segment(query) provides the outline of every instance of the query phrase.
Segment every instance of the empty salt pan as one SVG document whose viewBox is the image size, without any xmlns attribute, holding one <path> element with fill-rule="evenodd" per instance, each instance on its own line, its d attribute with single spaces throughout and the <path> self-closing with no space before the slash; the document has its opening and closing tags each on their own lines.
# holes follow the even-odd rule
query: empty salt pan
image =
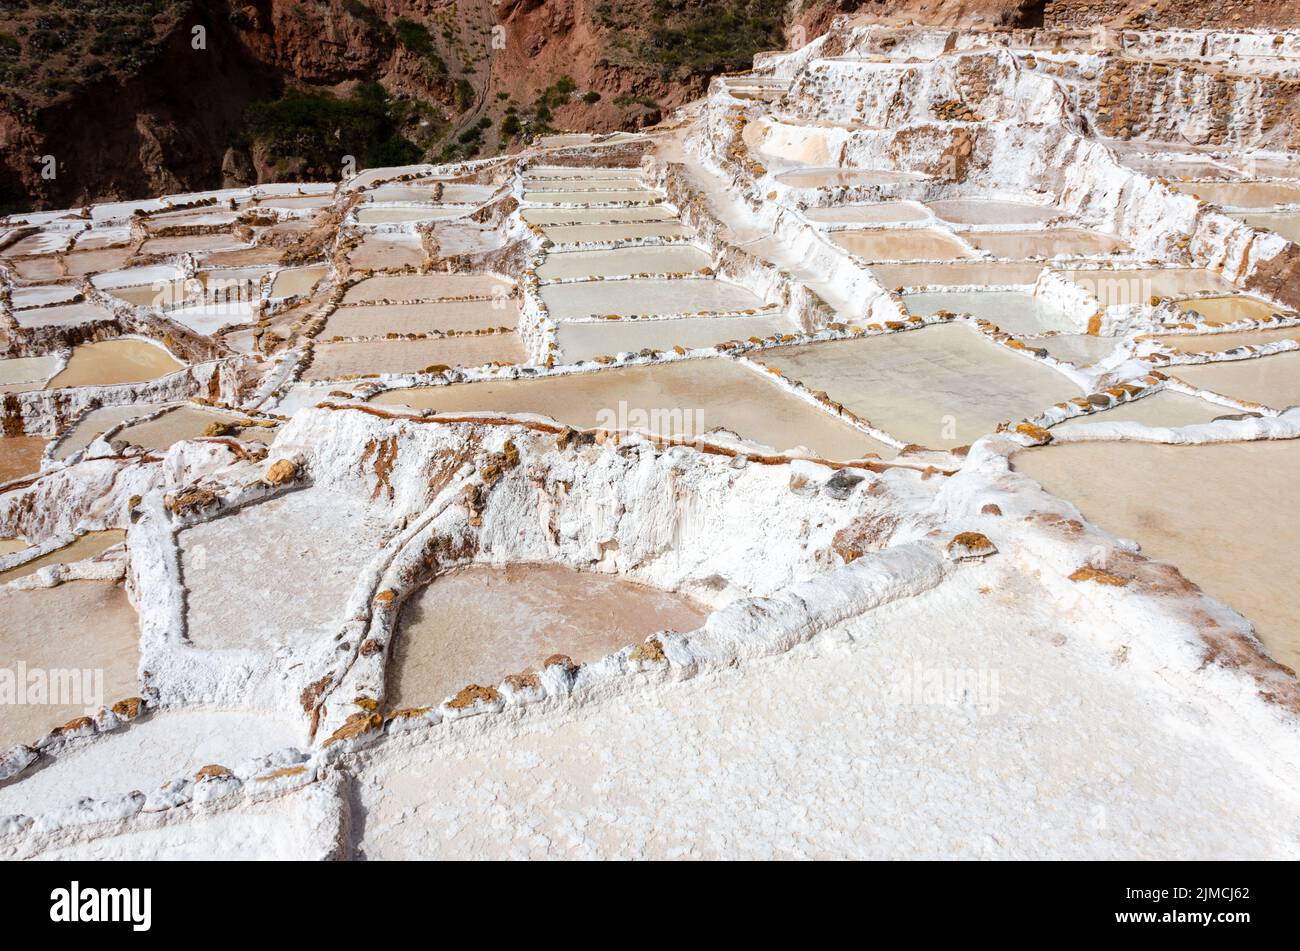
<svg viewBox="0 0 1300 951">
<path fill-rule="evenodd" d="M 928 263 L 872 264 L 870 271 L 885 288 L 936 285 L 1034 285 L 1042 270 L 1041 265 L 1010 262 L 969 261 L 948 263 Z"/>
</svg>

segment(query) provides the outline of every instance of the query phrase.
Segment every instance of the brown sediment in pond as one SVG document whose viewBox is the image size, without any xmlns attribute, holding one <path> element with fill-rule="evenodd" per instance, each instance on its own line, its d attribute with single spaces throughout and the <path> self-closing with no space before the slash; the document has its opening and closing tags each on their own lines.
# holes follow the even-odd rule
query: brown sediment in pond
<svg viewBox="0 0 1300 951">
<path fill-rule="evenodd" d="M 968 258 L 973 255 L 958 240 L 947 233 L 932 229 L 878 229 L 874 230 L 838 231 L 831 233 L 832 240 L 842 248 L 868 261 L 883 260 L 939 260 L 957 258 Z"/>
<path fill-rule="evenodd" d="M 941 325 L 903 333 L 777 349 L 755 358 L 814 389 L 821 389 L 878 428 L 907 443 L 946 449 L 967 445 L 996 430 L 998 424 L 1033 417 L 1060 400 L 1078 395 L 1078 389 L 1065 376 L 1027 357 L 1011 353 L 966 325 Z"/>
<path fill-rule="evenodd" d="M 148 306 L 161 307 L 179 304 L 187 299 L 187 281 L 174 281 L 109 289 L 105 293 L 113 297 L 136 306 Z"/>
<path fill-rule="evenodd" d="M 0 573 L 0 584 L 5 584 L 30 575 L 44 567 L 55 564 L 68 564 L 96 556 L 125 539 L 125 532 L 117 529 L 85 533 L 69 544 L 16 567 Z"/>
<path fill-rule="evenodd" d="M 517 564 L 504 567 L 474 566 L 443 574 L 404 604 L 388 668 L 386 703 L 390 709 L 438 703 L 470 683 L 496 684 L 509 675 L 540 669 L 547 658 L 560 653 L 578 663 L 591 662 L 664 630 L 690 632 L 702 625 L 709 611 L 686 596 L 639 584 L 616 575 L 582 572 L 554 564 Z"/>
<path fill-rule="evenodd" d="M 1170 368 L 1171 374 L 1194 386 L 1237 399 L 1258 403 L 1278 409 L 1300 405 L 1300 353 L 1291 351 L 1260 358 Z"/>
<path fill-rule="evenodd" d="M 93 385 L 111 385 L 151 381 L 183 368 L 182 364 L 161 347 L 145 340 L 123 338 L 78 345 L 73 351 L 67 366 L 47 384 L 47 389 Z"/>
<path fill-rule="evenodd" d="M 726 360 L 707 359 L 640 367 L 627 367 L 534 380 L 493 381 L 389 391 L 377 395 L 372 404 L 436 409 L 439 413 L 525 413 L 548 417 L 579 429 L 594 428 L 636 430 L 663 436 L 699 437 L 721 427 L 747 440 L 779 451 L 803 446 L 816 455 L 830 460 L 854 460 L 872 455 L 891 459 L 896 450 L 764 379 L 762 375 Z"/>
<path fill-rule="evenodd" d="M 42 454 L 48 441 L 43 437 L 19 435 L 17 436 L 0 436 L 0 483 L 4 483 L 23 476 L 39 472 Z"/>
<path fill-rule="evenodd" d="M 45 702 L 34 702 L 29 692 L 27 703 L 7 705 L 0 719 L 0 750 L 19 743 L 33 743 L 52 729 L 95 712 L 95 704 L 107 705 L 138 694 L 138 620 L 122 586 L 106 582 L 74 581 L 51 588 L 0 591 L 0 667 L 15 671 L 21 662 L 28 671 L 41 670 L 49 677 L 56 672 L 68 672 L 79 689 L 88 682 L 82 678 L 88 674 L 92 690 L 54 698 L 47 692 Z M 96 672 L 101 674 L 102 697 L 93 697 Z"/>
<path fill-rule="evenodd" d="M 331 379 L 356 374 L 397 373 L 418 373 L 434 365 L 476 367 L 491 363 L 519 364 L 526 361 L 527 355 L 516 334 L 511 332 L 485 335 L 466 335 L 442 338 L 400 339 L 387 339 L 317 344 L 312 363 L 302 377 L 306 381 Z"/>
<path fill-rule="evenodd" d="M 1300 481 L 1278 477 L 1279 473 L 1300 471 L 1300 440 L 1271 440 L 1262 442 L 1180 446 L 1112 442 L 1052 445 L 1015 454 L 1013 466 L 1043 484 L 1047 490 L 1078 505 L 1087 519 L 1117 536 L 1138 540 L 1146 556 L 1175 564 L 1186 578 L 1245 615 L 1275 659 L 1293 668 L 1300 668 L 1300 605 L 1286 579 L 1300 540 L 1300 520 L 1286 516 L 1300 509 Z"/>
<path fill-rule="evenodd" d="M 1128 246 L 1119 239 L 1101 232 L 1071 228 L 1058 228 L 1032 231 L 967 232 L 963 235 L 970 244 L 999 258 L 1020 259 L 1032 257 L 1053 257 L 1059 255 L 1102 255 L 1128 250 Z"/>
</svg>

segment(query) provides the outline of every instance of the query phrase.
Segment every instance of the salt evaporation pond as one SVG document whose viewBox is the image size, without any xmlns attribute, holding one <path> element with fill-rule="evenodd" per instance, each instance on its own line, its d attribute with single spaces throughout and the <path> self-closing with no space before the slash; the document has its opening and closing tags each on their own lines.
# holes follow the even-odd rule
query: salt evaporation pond
<svg viewBox="0 0 1300 951">
<path fill-rule="evenodd" d="M 313 362 L 301 377 L 306 381 L 333 379 L 358 374 L 395 373 L 417 373 L 436 365 L 477 367 L 492 363 L 518 364 L 526 361 L 527 355 L 515 332 L 408 340 L 383 339 L 336 343 L 320 343 L 315 347 Z"/>
<path fill-rule="evenodd" d="M 1265 209 L 1280 205 L 1300 204 L 1300 185 L 1287 183 L 1257 182 L 1195 182 L 1191 183 L 1175 183 L 1170 186 L 1176 190 L 1228 208 L 1243 209 Z"/>
<path fill-rule="evenodd" d="M 1171 368 L 1170 372 L 1194 386 L 1238 399 L 1259 403 L 1279 409 L 1300 405 L 1300 353 L 1291 351 L 1268 357 Z"/>
<path fill-rule="evenodd" d="M 634 203 L 651 203 L 658 199 L 656 192 L 643 188 L 619 190 L 614 189 L 602 190 L 574 191 L 525 191 L 524 201 L 542 204 L 574 204 L 590 206 L 596 205 L 627 202 Z"/>
<path fill-rule="evenodd" d="M 1009 262 L 959 261 L 950 263 L 874 264 L 870 269 L 880 283 L 888 288 L 903 287 L 921 287 L 931 285 L 1035 285 L 1042 269 L 1041 265 Z"/>
<path fill-rule="evenodd" d="M 328 318 L 320 336 L 325 340 L 334 336 L 349 337 L 367 337 L 382 336 L 388 333 L 421 334 L 442 331 L 463 331 L 505 327 L 514 328 L 518 325 L 518 305 L 513 299 L 502 297 L 490 300 L 432 301 L 404 304 L 353 305 L 338 308 Z"/>
<path fill-rule="evenodd" d="M 121 585 L 97 581 L 72 581 L 50 588 L 0 590 L 0 616 L 6 620 L 0 627 L 0 667 L 15 671 L 20 662 L 30 670 L 102 671 L 102 704 L 138 695 L 138 619 Z M 94 713 L 83 694 L 81 703 L 31 703 L 7 705 L 0 723 L 0 750 L 20 743 L 31 744 L 54 728 L 79 717 Z"/>
<path fill-rule="evenodd" d="M 757 296 L 739 285 L 715 279 L 632 279 L 545 285 L 539 292 L 553 319 L 558 320 L 613 314 L 623 315 L 690 314 L 705 312 L 731 312 L 760 309 L 765 305 Z"/>
<path fill-rule="evenodd" d="M 117 529 L 83 533 L 67 545 L 0 573 L 0 584 L 5 584 L 35 573 L 42 568 L 50 565 L 71 563 L 98 556 L 111 547 L 122 542 L 125 538 L 125 532 Z"/>
<path fill-rule="evenodd" d="M 357 223 L 365 225 L 394 224 L 430 220 L 441 220 L 458 218 L 468 215 L 475 209 L 471 206 L 429 206 L 425 207 L 375 206 L 365 206 L 355 211 Z"/>
<path fill-rule="evenodd" d="M 1080 366 L 1087 366 L 1095 364 L 1115 351 L 1120 342 L 1117 338 L 1095 336 L 1084 334 L 1059 334 L 1029 341 L 1033 347 L 1046 349 L 1053 358 Z"/>
<path fill-rule="evenodd" d="M 417 236 L 407 235 L 369 235 L 348 254 L 348 262 L 352 268 L 395 269 L 404 267 L 421 265 L 426 257 L 420 240 Z"/>
<path fill-rule="evenodd" d="M 1103 307 L 1123 305 L 1147 305 L 1153 297 L 1179 298 L 1206 292 L 1228 293 L 1234 289 L 1216 272 L 1195 268 L 1083 268 L 1077 269 L 1062 269 L 1057 272 L 1063 279 L 1073 282 L 1095 296 Z"/>
<path fill-rule="evenodd" d="M 346 494 L 307 488 L 243 508 L 227 516 L 187 528 L 179 534 L 182 581 L 185 587 L 186 634 L 195 647 L 213 650 L 311 644 L 332 638 L 360 572 L 379 552 L 384 530 L 369 517 L 364 501 Z"/>
<path fill-rule="evenodd" d="M 1156 393 L 1100 412 L 1073 418 L 1052 427 L 1053 434 L 1071 433 L 1082 434 L 1101 423 L 1133 422 L 1152 427 L 1178 427 L 1209 422 L 1232 411 L 1199 398 L 1167 390 Z"/>
<path fill-rule="evenodd" d="M 712 265 L 712 257 L 694 245 L 667 245 L 659 246 L 620 248 L 611 250 L 565 252 L 550 254 L 537 270 L 538 277 L 544 280 L 646 274 L 693 273 Z"/>
<path fill-rule="evenodd" d="M 1079 395 L 1078 389 L 1064 376 L 1034 360 L 993 344 L 969 326 L 942 325 L 886 335 L 778 349 L 763 353 L 758 359 L 812 388 L 819 389 L 883 431 L 907 443 L 946 449 L 970 444 L 979 437 L 994 431 L 999 423 L 1035 416 L 1056 402 Z"/>
<path fill-rule="evenodd" d="M 15 393 L 41 389 L 45 383 L 57 369 L 60 361 L 54 354 L 30 357 L 16 357 L 8 359 L 0 359 L 0 393 Z"/>
<path fill-rule="evenodd" d="M 777 333 L 792 333 L 797 329 L 780 316 L 765 317 L 718 317 L 601 321 L 564 322 L 558 327 L 557 340 L 565 363 L 574 363 L 605 355 L 611 356 L 624 352 L 638 352 L 645 348 L 666 351 L 675 346 L 691 349 L 709 347 L 724 341 L 748 339 L 754 337 L 765 338 Z"/>
<path fill-rule="evenodd" d="M 1292 340 L 1300 341 L 1300 325 L 1287 328 L 1230 333 L 1163 335 L 1158 338 L 1161 343 L 1181 353 L 1222 352 L 1245 346 L 1259 346 L 1277 341 Z"/>
<path fill-rule="evenodd" d="M 955 224 L 986 225 L 1008 225 L 1040 223 L 1060 216 L 1063 212 L 1054 206 L 1023 202 L 987 199 L 950 199 L 927 202 L 927 206 L 937 217 Z"/>
<path fill-rule="evenodd" d="M 945 232 L 929 229 L 880 229 L 872 230 L 838 231 L 832 233 L 831 238 L 838 245 L 851 253 L 868 261 L 889 260 L 941 260 L 973 257 L 972 253 L 956 238 Z"/>
<path fill-rule="evenodd" d="M 192 405 L 184 404 L 167 411 L 155 419 L 135 423 L 119 431 L 115 437 L 131 444 L 158 451 L 164 451 L 177 442 L 202 437 L 212 424 L 233 424 L 237 418 Z"/>
<path fill-rule="evenodd" d="M 675 222 L 678 216 L 672 209 L 662 205 L 608 208 L 548 208 L 530 207 L 521 209 L 520 214 L 525 222 L 545 226 L 572 224 Z"/>
<path fill-rule="evenodd" d="M 691 232 L 680 224 L 670 221 L 652 221 L 642 222 L 630 221 L 626 223 L 598 224 L 551 225 L 541 226 L 545 236 L 556 244 L 576 244 L 652 238 L 681 238 L 690 236 Z M 620 216 L 611 216 L 617 220 Z"/>
<path fill-rule="evenodd" d="M 155 790 L 171 779 L 193 778 L 197 771 L 210 763 L 236 767 L 257 756 L 304 745 L 304 732 L 295 719 L 240 712 L 171 710 L 147 715 L 106 737 L 77 741 L 40 765 L 23 774 L 20 781 L 0 786 L 0 814 L 35 815 L 70 804 L 81 797 L 102 799 L 136 790 Z"/>
<path fill-rule="evenodd" d="M 899 200 L 856 204 L 843 204 L 809 208 L 803 213 L 808 220 L 819 223 L 880 224 L 902 223 L 924 220 L 930 217 L 924 206 L 912 201 Z"/>
<path fill-rule="evenodd" d="M 87 302 L 81 302 L 64 305 L 44 307 L 23 311 L 16 311 L 14 316 L 19 325 L 25 328 L 74 326 L 99 320 L 106 320 L 112 317 L 112 313 L 109 309 L 98 304 Z"/>
<path fill-rule="evenodd" d="M 1186 577 L 1251 620 L 1264 644 L 1279 662 L 1300 669 L 1300 602 L 1285 583 L 1300 540 L 1300 519 L 1279 517 L 1300 507 L 1300 480 L 1279 478 L 1277 474 L 1300 472 L 1300 439 L 1239 443 L 1179 446 L 1127 442 L 1063 444 L 1020 452 L 1012 459 L 1015 468 L 1040 482 L 1047 490 L 1076 504 L 1090 521 L 1117 536 L 1137 540 L 1147 556 L 1175 564 Z"/>
<path fill-rule="evenodd" d="M 554 564 L 516 564 L 503 567 L 473 566 L 442 574 L 403 605 L 384 690 L 389 709 L 436 704 L 469 684 L 494 685 L 510 674 L 540 669 L 547 658 L 560 653 L 577 663 L 594 661 L 664 630 L 688 632 L 701 627 L 709 611 L 686 596 L 639 584 L 617 575 L 585 572 Z"/>
<path fill-rule="evenodd" d="M 80 386 L 125 384 L 151 381 L 183 368 L 182 364 L 161 346 L 147 340 L 123 338 L 79 345 L 75 347 L 67 366 L 46 385 L 48 389 Z"/>
<path fill-rule="evenodd" d="M 4 483 L 39 471 L 43 452 L 47 442 L 46 438 L 35 436 L 2 436 L 0 440 L 0 483 Z"/>
<path fill-rule="evenodd" d="M 1196 299 L 1177 302 L 1178 308 L 1185 312 L 1197 312 L 1208 320 L 1226 323 L 1231 323 L 1243 320 L 1262 320 L 1285 310 L 1262 299 L 1246 295 L 1231 295 Z"/>
<path fill-rule="evenodd" d="M 1270 212 L 1234 215 L 1232 216 L 1258 229 L 1269 230 L 1293 242 L 1300 243 L 1300 212 Z"/>
<path fill-rule="evenodd" d="M 776 176 L 776 181 L 791 187 L 802 188 L 821 188 L 884 185 L 923 181 L 925 176 L 911 172 L 880 169 L 818 168 L 789 170 Z"/>
<path fill-rule="evenodd" d="M 759 374 L 729 361 L 711 359 L 683 361 L 650 367 L 630 367 L 533 380 L 495 381 L 414 388 L 381 392 L 372 403 L 434 409 L 439 413 L 492 412 L 542 415 L 576 428 L 636 429 L 664 436 L 698 438 L 714 428 L 723 428 L 757 444 L 781 450 L 803 446 L 817 456 L 840 461 L 862 458 L 872 454 L 888 459 L 897 450 L 866 435 L 836 417 L 783 390 Z"/>
<path fill-rule="evenodd" d="M 1032 294 L 1018 291 L 954 291 L 950 292 L 924 292 L 903 294 L 903 302 L 909 313 L 921 316 L 930 316 L 942 311 L 960 314 L 969 314 L 996 324 L 1001 329 L 1012 334 L 1036 334 L 1051 330 L 1068 331 L 1078 329 L 1065 311 L 1045 304 Z"/>
<path fill-rule="evenodd" d="M 1024 259 L 1033 257 L 1080 256 L 1098 256 L 1129 250 L 1128 246 L 1118 238 L 1096 231 L 1072 228 L 1057 228 L 1035 231 L 1004 231 L 968 232 L 963 234 L 967 241 L 978 249 L 991 253 L 994 257 L 1008 259 Z"/>
<path fill-rule="evenodd" d="M 509 293 L 513 285 L 507 280 L 484 274 L 460 273 L 444 273 L 424 275 L 392 275 L 376 276 L 363 280 L 349 288 L 342 300 L 344 304 L 389 301 L 411 301 L 474 297 L 488 297 Z"/>
<path fill-rule="evenodd" d="M 272 298 L 280 298 L 306 294 L 310 292 L 328 272 L 328 266 L 321 265 L 287 269 L 278 272 L 273 280 L 270 293 Z"/>
</svg>

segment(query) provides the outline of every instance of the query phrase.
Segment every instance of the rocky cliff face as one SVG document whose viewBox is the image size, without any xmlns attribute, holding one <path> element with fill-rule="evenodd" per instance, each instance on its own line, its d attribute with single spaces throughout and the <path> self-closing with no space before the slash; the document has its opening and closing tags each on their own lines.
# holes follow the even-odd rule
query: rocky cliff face
<svg viewBox="0 0 1300 951">
<path fill-rule="evenodd" d="M 753 51 L 812 40 L 843 12 L 880 20 L 951 24 L 1087 26 L 1100 21 L 1202 25 L 1206 4 L 1187 0 L 1148 8 L 1109 0 L 997 1 L 805 0 L 792 9 L 782 0 L 328 0 L 309 4 L 288 0 L 49 0 L 6 6 L 0 21 L 0 208 L 65 207 L 93 201 L 299 177 L 335 177 L 349 153 L 362 165 L 391 160 L 453 160 L 517 147 L 532 133 L 560 129 L 634 129 L 656 122 L 664 112 L 702 94 L 711 74 L 746 68 Z M 1244 26 L 1300 21 L 1294 4 L 1276 2 L 1213 8 Z M 286 93 L 301 95 L 250 131 L 247 112 L 253 104 L 283 102 Z M 358 86 L 372 83 L 363 102 L 348 104 Z M 337 97 L 344 104 L 327 110 L 315 96 Z"/>
</svg>

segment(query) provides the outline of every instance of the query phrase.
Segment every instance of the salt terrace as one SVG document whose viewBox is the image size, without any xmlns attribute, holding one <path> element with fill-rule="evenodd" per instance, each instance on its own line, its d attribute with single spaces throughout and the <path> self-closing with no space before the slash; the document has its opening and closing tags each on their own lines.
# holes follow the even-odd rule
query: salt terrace
<svg viewBox="0 0 1300 951">
<path fill-rule="evenodd" d="M 752 73 L 716 78 L 705 97 L 643 133 L 549 135 L 518 153 L 452 165 L 370 169 L 342 182 L 265 185 L 10 217 L 0 224 L 0 676 L 0 854 L 9 857 L 630 857 L 635 856 L 1300 857 L 1300 620 L 1294 588 L 1300 424 L 1300 123 L 1300 31 L 958 31 L 840 21 L 803 49 L 759 55 Z M 1201 78 L 1211 63 L 1241 77 L 1227 92 Z M 46 679 L 40 701 L 12 676 L 20 669 Z"/>
</svg>

